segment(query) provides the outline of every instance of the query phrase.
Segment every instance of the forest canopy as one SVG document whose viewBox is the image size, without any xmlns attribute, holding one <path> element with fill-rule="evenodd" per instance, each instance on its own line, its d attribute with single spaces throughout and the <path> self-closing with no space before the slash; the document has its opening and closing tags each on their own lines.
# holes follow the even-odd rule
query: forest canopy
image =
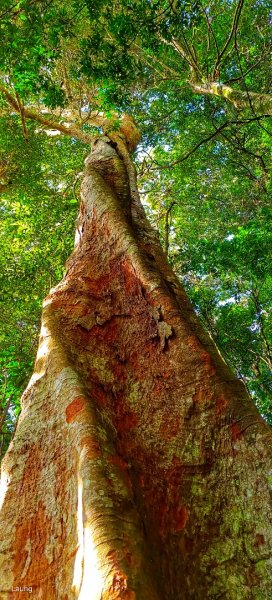
<svg viewBox="0 0 272 600">
<path fill-rule="evenodd" d="M 271 5 L 268 0 L 170 1 L 136 0 L 90 1 L 26 0 L 12 3 L 1 0 L 0 92 L 1 330 L 0 334 L 1 392 L 1 454 L 6 450 L 20 409 L 19 399 L 33 368 L 43 298 L 62 277 L 66 260 L 72 250 L 83 166 L 92 141 L 103 130 L 105 117 L 114 131 L 124 112 L 132 115 L 142 135 L 134 156 L 142 201 L 172 265 L 187 291 L 196 311 L 227 362 L 243 381 L 264 418 L 272 424 L 272 340 L 271 307 L 272 282 L 271 267 L 271 178 L 270 173 L 272 125 L 271 68 Z"/>
</svg>

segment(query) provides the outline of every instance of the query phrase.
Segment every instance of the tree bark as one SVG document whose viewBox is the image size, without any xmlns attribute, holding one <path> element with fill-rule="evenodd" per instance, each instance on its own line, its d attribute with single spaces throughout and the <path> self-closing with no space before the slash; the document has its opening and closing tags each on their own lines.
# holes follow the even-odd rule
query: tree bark
<svg viewBox="0 0 272 600">
<path fill-rule="evenodd" d="M 64 280 L 51 291 L 44 304 L 40 341 L 34 374 L 22 398 L 22 411 L 15 435 L 2 466 L 0 545 L 1 598 L 17 599 L 20 587 L 20 598 L 28 598 L 31 586 L 33 599 L 60 600 L 178 600 L 199 599 L 260 600 L 271 598 L 271 570 L 272 519 L 270 498 L 272 485 L 271 431 L 261 418 L 242 385 L 229 370 L 208 335 L 203 331 L 182 288 L 171 270 L 135 196 L 132 202 L 126 168 L 114 143 L 105 137 L 95 143 L 86 164 L 75 249 L 69 260 Z"/>
<path fill-rule="evenodd" d="M 197 93 L 207 95 L 213 95 L 222 97 L 231 103 L 238 109 L 250 109 L 254 114 L 265 115 L 272 115 L 272 99 L 271 94 L 264 94 L 248 91 L 244 91 L 233 88 L 225 84 L 214 81 L 209 83 L 195 82 L 191 84 L 192 89 Z"/>
</svg>

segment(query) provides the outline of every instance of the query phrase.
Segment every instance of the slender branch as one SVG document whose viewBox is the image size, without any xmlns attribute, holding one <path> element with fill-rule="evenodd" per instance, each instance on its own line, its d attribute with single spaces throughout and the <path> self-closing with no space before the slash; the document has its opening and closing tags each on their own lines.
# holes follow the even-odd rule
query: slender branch
<svg viewBox="0 0 272 600">
<path fill-rule="evenodd" d="M 170 217 L 173 206 L 177 204 L 177 202 L 176 201 L 172 201 L 165 214 L 165 251 L 166 255 L 168 255 L 169 247 L 169 236 L 170 228 L 169 217 Z"/>
<path fill-rule="evenodd" d="M 5 96 L 8 102 L 15 110 L 15 111 L 20 113 L 20 108 L 18 104 L 17 100 L 14 99 L 12 95 L 5 87 L 0 84 L 0 90 Z"/>
<path fill-rule="evenodd" d="M 175 38 L 173 38 L 172 43 L 172 45 L 178 52 L 188 63 L 192 69 L 196 74 L 202 78 L 202 73 L 196 61 L 193 53 L 190 48 L 184 35 L 182 31 L 182 33 L 185 45 L 187 49 L 186 51 L 185 49 L 181 43 Z"/>
<path fill-rule="evenodd" d="M 218 57 L 214 66 L 214 76 L 217 71 L 220 64 L 220 62 L 228 47 L 231 41 L 237 30 L 238 25 L 240 17 L 244 3 L 244 0 L 238 0 L 238 3 L 235 11 L 233 20 L 231 30 L 225 43 L 221 51 L 220 52 Z"/>
<path fill-rule="evenodd" d="M 223 85 L 226 85 L 230 83 L 240 81 L 243 79 L 255 68 L 263 61 L 264 55 L 262 55 L 260 59 L 250 67 L 249 67 L 247 71 L 243 73 L 238 77 L 234 78 L 230 78 L 230 79 L 223 82 Z"/>
<path fill-rule="evenodd" d="M 171 163 L 160 165 L 158 166 L 162 169 L 165 169 L 170 168 L 178 164 L 180 164 L 186 160 L 200 147 L 204 144 L 213 139 L 221 131 L 226 127 L 229 125 L 229 120 L 222 125 L 222 126 L 205 138 L 203 139 L 197 144 L 187 153 L 182 157 L 181 158 L 176 160 Z"/>
<path fill-rule="evenodd" d="M 248 167 L 248 166 L 243 163 L 239 161 L 239 162 L 232 160 L 230 160 L 230 163 L 237 167 L 245 172 L 247 177 L 252 181 L 254 181 L 259 184 L 260 184 L 260 180 L 259 179 Z M 229 138 L 227 138 L 227 136 L 224 136 L 226 140 L 230 141 L 229 140 Z M 265 191 L 266 191 L 265 187 L 262 186 Z"/>
<path fill-rule="evenodd" d="M 249 91 L 246 82 L 244 78 L 245 77 L 244 75 L 238 47 L 237 37 L 237 33 L 235 31 L 235 49 L 237 56 L 239 66 L 242 77 L 243 75 L 244 84 L 248 101 L 249 105 L 254 116 L 256 116 L 255 106 L 253 105 L 252 96 Z M 265 131 L 272 138 L 272 134 L 265 128 L 260 124 L 259 123 L 259 127 Z"/>
<path fill-rule="evenodd" d="M 10 14 L 15 7 L 16 9 L 16 7 L 18 3 L 16 1 L 15 4 L 14 4 L 7 9 L 7 10 L 2 12 L 1 14 L 0 12 L 0 19 L 1 19 L 8 14 Z"/>
<path fill-rule="evenodd" d="M 271 360 L 270 362 L 256 352 L 249 348 L 248 350 L 253 354 L 261 361 L 263 361 L 268 368 L 271 369 Z"/>
<path fill-rule="evenodd" d="M 239 145 L 239 140 L 238 136 L 235 136 L 237 141 L 237 143 L 236 143 L 228 137 L 227 137 L 225 133 L 224 132 L 223 136 L 233 147 L 234 149 L 244 153 L 258 160 L 265 175 L 267 176 L 269 172 L 269 171 L 265 163 L 262 155 L 255 153 L 247 148 L 245 146 L 243 142 L 243 146 Z M 251 119 L 254 120 L 258 120 L 256 119 Z"/>
<path fill-rule="evenodd" d="M 12 398 L 12 394 L 7 400 L 7 401 L 1 415 L 0 424 L 0 430 L 2 434 L 3 432 L 1 431 L 3 426 L 5 422 L 6 417 L 11 404 Z"/>
<path fill-rule="evenodd" d="M 156 21 L 156 20 L 160 20 L 162 16 L 168 12 L 170 9 L 171 11 L 171 6 L 167 6 L 167 7 L 155 16 L 153 20 Z"/>
<path fill-rule="evenodd" d="M 187 54 L 180 44 L 174 43 L 174 41 L 169 41 L 164 38 L 161 35 L 160 37 L 161 41 L 165 43 L 166 45 L 171 46 L 175 49 L 180 56 L 187 62 L 190 68 L 193 68 L 191 60 L 187 55 Z"/>
<path fill-rule="evenodd" d="M 185 47 L 187 50 L 188 56 L 191 56 L 192 59 L 194 64 L 195 59 L 194 52 L 190 47 L 188 43 L 184 32 L 182 28 L 181 30 L 181 34 L 185 45 Z M 180 44 L 177 40 L 173 40 L 175 41 Z"/>
<path fill-rule="evenodd" d="M 168 0 L 169 7 L 170 7 L 173 14 L 175 15 L 178 12 L 176 11 L 178 0 Z"/>
<path fill-rule="evenodd" d="M 19 14 L 21 14 L 24 10 L 23 8 L 19 8 L 19 9 L 13 12 L 12 12 L 14 8 L 18 7 L 18 2 L 17 2 L 11 6 L 5 11 L 1 13 L 0 14 L 0 20 L 8 14 L 12 16 L 12 17 L 16 16 L 15 17 Z M 30 6 L 41 0 L 33 0 L 31 1 L 33 2 L 29 1 L 29 6 Z"/>
<path fill-rule="evenodd" d="M 207 55 L 210 51 L 211 47 L 211 37 L 210 32 L 209 21 L 205 10 L 204 9 L 204 14 L 206 19 L 207 27 Z"/>
<path fill-rule="evenodd" d="M 140 139 L 140 136 L 134 120 L 128 115 L 124 113 L 121 118 L 117 113 L 112 113 L 109 118 L 102 112 L 94 111 L 90 113 L 89 122 L 96 127 L 102 128 L 104 134 L 114 141 L 117 133 L 118 139 L 118 145 L 121 146 L 121 141 L 127 148 L 127 152 L 135 150 Z M 89 145 L 98 137 L 91 134 L 85 133 L 81 129 L 74 125 L 66 125 L 53 121 L 42 114 L 25 108 L 18 103 L 6 87 L 0 84 L 0 90 L 4 95 L 7 101 L 14 110 L 20 114 L 23 112 L 24 118 L 33 120 L 50 129 L 54 129 L 72 137 L 79 139 Z M 116 123 L 118 123 L 118 133 L 116 129 Z M 73 118 L 73 112 L 69 115 Z M 126 156 L 123 161 L 126 162 Z M 130 178 L 133 178 L 132 173 Z"/>
<path fill-rule="evenodd" d="M 262 315 L 262 309 L 258 293 L 258 291 L 254 289 L 253 288 L 252 293 L 253 301 L 255 305 L 257 316 L 258 324 L 259 322 L 261 336 L 263 339 L 269 361 L 270 369 L 272 368 L 272 355 L 271 350 L 266 334 L 264 325 L 264 321 Z"/>
<path fill-rule="evenodd" d="M 255 117 L 250 119 L 238 120 L 225 121 L 220 127 L 216 128 L 216 130 L 196 144 L 192 149 L 181 158 L 176 160 L 171 163 L 165 164 L 160 164 L 156 163 L 159 168 L 162 169 L 172 168 L 174 165 L 180 164 L 186 160 L 197 150 L 204 144 L 208 142 L 214 138 L 219 134 L 227 127 L 234 124 L 237 125 L 246 125 L 253 121 L 258 121 L 263 118 L 267 117 L 269 115 L 264 115 L 260 117 Z M 267 168 L 263 160 L 263 156 L 257 155 L 246 149 L 243 150 L 258 159 L 263 163 L 263 167 L 266 173 L 267 172 Z M 156 170 L 155 166 L 152 170 Z"/>
<path fill-rule="evenodd" d="M 24 108 L 22 104 L 18 93 L 16 91 L 16 97 L 18 105 L 19 106 L 22 123 L 23 130 L 25 141 L 28 142 L 28 134 L 25 119 Z"/>
<path fill-rule="evenodd" d="M 207 25 L 208 33 L 209 34 L 211 34 L 216 48 L 217 56 L 217 60 L 218 60 L 220 52 L 215 33 L 214 32 L 213 28 L 210 21 L 205 8 L 201 6 L 202 9 L 205 16 L 206 21 Z M 209 36 L 209 41 L 210 39 L 210 35 Z"/>
</svg>

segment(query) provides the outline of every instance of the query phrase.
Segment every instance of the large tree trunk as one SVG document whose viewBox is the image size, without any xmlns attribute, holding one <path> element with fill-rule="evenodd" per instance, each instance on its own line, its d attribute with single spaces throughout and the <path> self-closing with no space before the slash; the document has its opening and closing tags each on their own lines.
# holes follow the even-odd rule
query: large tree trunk
<svg viewBox="0 0 272 600">
<path fill-rule="evenodd" d="M 272 538 L 270 492 L 272 485 L 271 432 L 256 411 L 241 382 L 236 380 L 199 324 L 181 287 L 168 265 L 156 239 L 135 199 L 131 204 L 128 180 L 124 164 L 111 143 L 104 139 L 95 144 L 87 161 L 75 250 L 68 262 L 66 276 L 45 300 L 40 342 L 34 374 L 23 396 L 23 407 L 16 433 L 3 464 L 1 526 L 1 599 L 29 598 L 28 587 L 32 587 L 32 598 L 46 600 L 175 600 L 228 598 L 232 600 L 272 598 L 270 577 Z"/>
</svg>

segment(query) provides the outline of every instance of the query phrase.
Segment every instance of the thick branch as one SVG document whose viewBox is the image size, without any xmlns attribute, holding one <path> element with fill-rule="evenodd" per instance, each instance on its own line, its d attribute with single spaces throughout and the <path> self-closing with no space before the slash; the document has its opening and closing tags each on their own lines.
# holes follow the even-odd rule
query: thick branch
<svg viewBox="0 0 272 600">
<path fill-rule="evenodd" d="M 242 109 L 249 108 L 249 98 L 255 112 L 268 115 L 272 115 L 272 98 L 270 94 L 260 94 L 253 92 L 246 92 L 234 89 L 231 87 L 218 82 L 206 83 L 193 83 L 192 81 L 191 86 L 196 93 L 208 95 L 213 95 L 225 98 L 238 109 Z"/>
<path fill-rule="evenodd" d="M 33 120 L 43 125 L 48 128 L 53 129 L 70 136 L 79 139 L 85 143 L 89 144 L 94 140 L 94 136 L 83 132 L 79 129 L 73 125 L 69 126 L 53 121 L 49 118 L 40 113 L 26 108 L 19 105 L 10 92 L 2 85 L 0 85 L 0 90 L 4 95 L 7 101 L 12 108 L 22 116 L 23 111 L 24 119 L 28 119 Z"/>
<path fill-rule="evenodd" d="M 3 85 L 0 85 L 0 92 L 2 92 L 8 103 L 14 110 L 20 114 L 22 119 L 30 119 L 42 124 L 47 128 L 56 130 L 64 134 L 78 139 L 87 144 L 91 144 L 94 140 L 95 136 L 84 132 L 72 122 L 70 125 L 65 125 L 56 121 L 53 121 L 42 113 L 23 107 Z M 94 111 L 90 113 L 88 121 L 91 125 L 102 128 L 104 132 L 111 138 L 111 132 L 116 133 L 116 124 L 119 120 L 119 131 L 124 138 L 129 150 L 135 150 L 140 138 L 137 128 L 133 120 L 130 116 L 125 114 L 120 118 L 118 115 L 114 114 L 109 118 L 105 116 L 103 112 Z M 74 119 L 73 112 L 69 110 L 71 118 Z"/>
</svg>

